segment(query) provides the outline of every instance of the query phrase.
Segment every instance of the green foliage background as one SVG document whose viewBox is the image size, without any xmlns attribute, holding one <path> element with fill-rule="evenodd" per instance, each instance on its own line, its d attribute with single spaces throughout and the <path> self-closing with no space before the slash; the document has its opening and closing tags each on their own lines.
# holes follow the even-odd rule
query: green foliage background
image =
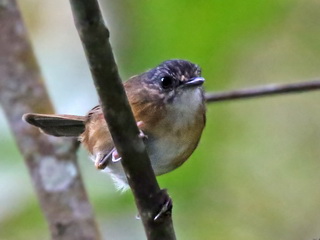
<svg viewBox="0 0 320 240">
<path fill-rule="evenodd" d="M 320 133 L 319 92 L 215 104 L 208 104 L 207 124 L 200 145 L 189 161 L 178 170 L 158 178 L 162 187 L 167 188 L 174 201 L 174 221 L 178 239 L 224 239 L 253 240 L 286 239 L 290 240 L 315 239 L 320 237 L 320 215 L 319 211 L 320 193 L 320 152 L 319 143 Z M 320 2 L 316 0 L 256 0 L 168 1 L 116 1 L 101 1 L 112 36 L 112 42 L 119 66 L 124 79 L 154 66 L 164 60 L 175 58 L 188 59 L 201 65 L 206 79 L 205 87 L 207 91 L 222 90 L 270 83 L 304 81 L 320 77 Z M 98 102 L 73 22 L 68 1 L 19 0 L 21 8 L 52 99 L 59 113 L 83 114 Z M 0 120 L 1 135 L 0 142 L 0 240 L 49 239 L 48 230 L 33 190 L 25 167 L 2 114 Z M 108 177 L 96 171 L 82 149 L 79 156 L 83 177 L 101 229 L 106 239 L 143 239 L 144 235 L 140 222 L 134 218 L 136 211 L 130 193 L 117 193 Z"/>
</svg>

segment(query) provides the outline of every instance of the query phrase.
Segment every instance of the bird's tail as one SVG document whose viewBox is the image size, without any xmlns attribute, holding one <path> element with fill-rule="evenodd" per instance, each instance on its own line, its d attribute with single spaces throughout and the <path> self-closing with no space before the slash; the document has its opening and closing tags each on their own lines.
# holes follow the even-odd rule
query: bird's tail
<svg viewBox="0 0 320 240">
<path fill-rule="evenodd" d="M 64 136 L 65 137 L 77 137 L 84 132 L 85 128 L 85 123 L 86 117 L 82 116 L 68 115 L 40 114 L 28 113 L 23 115 L 22 119 L 28 123 L 37 127 L 41 129 L 44 133 L 55 136 L 60 137 Z"/>
</svg>

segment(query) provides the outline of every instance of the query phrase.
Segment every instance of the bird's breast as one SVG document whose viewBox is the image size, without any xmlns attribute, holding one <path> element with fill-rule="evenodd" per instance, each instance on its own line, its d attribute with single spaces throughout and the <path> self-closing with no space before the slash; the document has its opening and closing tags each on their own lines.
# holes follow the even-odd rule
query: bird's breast
<svg viewBox="0 0 320 240">
<path fill-rule="evenodd" d="M 156 175 L 160 175 L 173 170 L 183 164 L 193 152 L 197 146 L 198 143 L 205 124 L 204 115 L 204 107 L 199 106 L 197 110 L 189 112 L 184 112 L 185 114 L 181 112 L 170 113 L 153 127 L 150 132 L 145 132 L 148 137 L 146 144 L 147 149 L 151 162 L 151 163 Z"/>
</svg>

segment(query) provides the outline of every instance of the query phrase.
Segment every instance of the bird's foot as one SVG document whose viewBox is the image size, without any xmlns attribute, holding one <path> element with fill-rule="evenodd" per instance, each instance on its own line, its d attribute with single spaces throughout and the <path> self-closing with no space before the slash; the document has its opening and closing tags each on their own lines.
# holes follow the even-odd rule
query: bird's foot
<svg viewBox="0 0 320 240">
<path fill-rule="evenodd" d="M 121 159 L 121 158 L 116 149 L 112 152 L 112 162 L 115 162 L 113 163 L 120 161 Z"/>
<path fill-rule="evenodd" d="M 98 153 L 95 158 L 94 162 L 97 169 L 104 169 L 106 168 L 110 161 L 110 156 L 112 162 L 116 162 L 120 160 L 121 160 L 121 158 L 118 153 L 116 149 L 114 147 L 111 151 L 106 154 Z"/>
<path fill-rule="evenodd" d="M 106 168 L 109 163 L 109 158 L 112 152 L 112 151 L 106 154 L 104 154 L 100 153 L 96 154 L 95 161 L 94 159 L 95 167 L 98 169 L 102 169 Z"/>
<path fill-rule="evenodd" d="M 139 121 L 137 122 L 137 126 L 139 129 L 139 137 L 143 140 L 149 139 L 148 138 L 148 136 L 144 134 L 144 132 L 140 129 L 143 128 L 145 125 L 143 121 Z"/>
<path fill-rule="evenodd" d="M 162 192 L 160 196 L 161 197 L 163 202 L 160 210 L 154 218 L 154 221 L 157 221 L 164 217 L 168 215 L 171 215 L 172 209 L 172 200 L 167 193 L 166 189 L 162 189 L 161 192 Z"/>
</svg>

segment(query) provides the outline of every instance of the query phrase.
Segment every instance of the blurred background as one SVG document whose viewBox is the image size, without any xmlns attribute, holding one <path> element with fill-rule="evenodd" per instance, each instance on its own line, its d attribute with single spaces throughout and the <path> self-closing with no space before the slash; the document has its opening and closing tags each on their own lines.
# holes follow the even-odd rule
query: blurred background
<svg viewBox="0 0 320 240">
<path fill-rule="evenodd" d="M 308 240 L 320 238 L 320 141 L 320 92 L 212 104 L 208 104 L 207 125 L 198 148 L 189 160 L 180 169 L 158 178 L 162 188 L 167 188 L 174 201 L 173 218 L 178 239 L 190 240 L 199 239 L 276 240 Z M 121 1 L 101 0 L 105 18 L 111 31 L 111 41 L 123 79 L 146 70 L 165 60 L 175 58 L 187 59 L 201 65 L 206 80 L 205 87 L 207 91 L 224 90 L 272 83 L 305 81 L 320 78 L 320 0 L 255 0 L 169 1 Z M 73 23 L 69 2 L 65 0 L 18 0 L 53 103 L 58 113 L 84 114 L 97 103 L 97 98 L 79 39 Z M 37 200 L 22 158 L 18 151 L 3 114 L 0 111 L 0 150 L 1 154 L 0 169 L 0 240 L 49 239 L 48 229 Z M 79 159 L 85 184 L 101 230 L 107 240 L 145 239 L 140 220 L 135 219 L 136 211 L 130 191 L 123 194 L 116 191 L 109 177 L 105 174 L 96 171 L 84 150 L 80 148 Z"/>
</svg>

